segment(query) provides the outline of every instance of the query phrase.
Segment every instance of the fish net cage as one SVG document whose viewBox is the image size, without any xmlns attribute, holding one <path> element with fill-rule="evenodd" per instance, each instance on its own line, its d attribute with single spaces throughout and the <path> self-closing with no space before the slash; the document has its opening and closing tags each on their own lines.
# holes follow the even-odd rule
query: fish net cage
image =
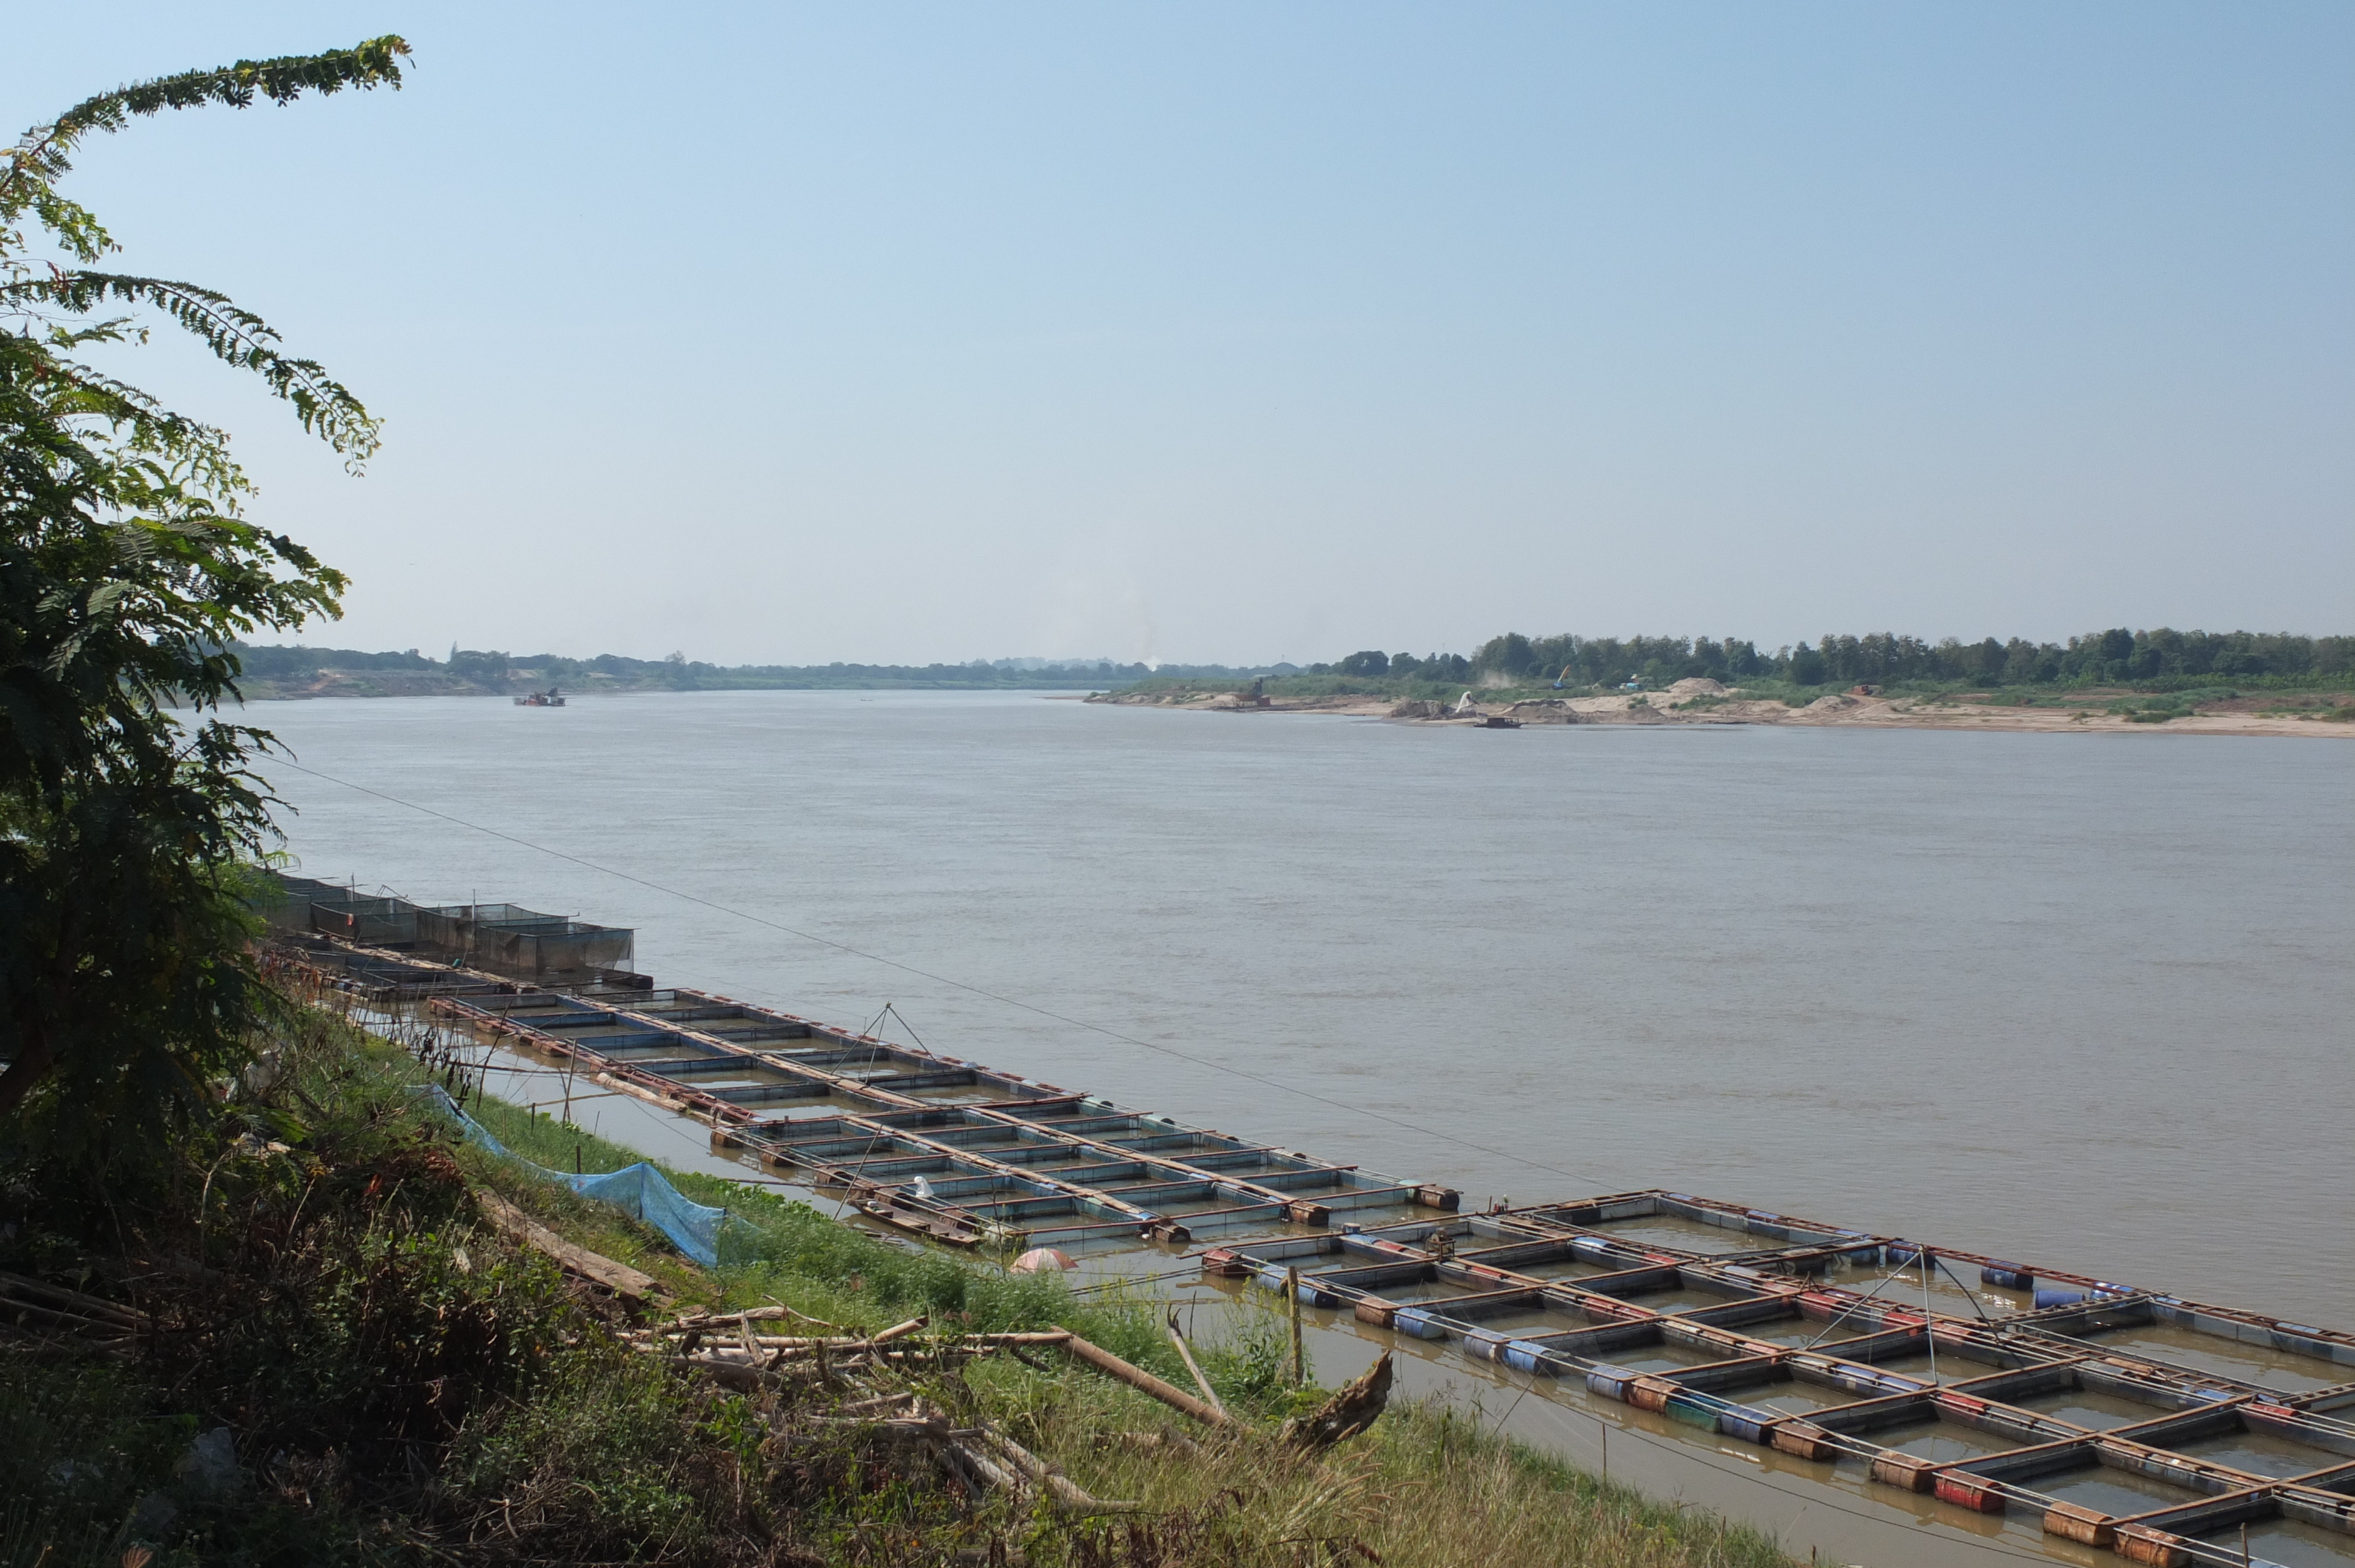
<svg viewBox="0 0 2355 1568">
<path fill-rule="evenodd" d="M 272 934 L 282 938 L 323 936 L 357 946 L 417 951 L 450 963 L 543 986 L 627 981 L 634 948 L 634 931 L 586 923 L 505 903 L 426 906 L 390 895 L 360 894 L 355 887 L 277 873 L 274 888 L 258 902 L 258 910 Z"/>
<path fill-rule="evenodd" d="M 405 947 L 417 941 L 417 906 L 394 896 L 365 894 L 351 886 L 277 873 L 274 890 L 259 901 L 259 910 L 272 934 L 283 937 L 320 934 L 364 946 Z"/>
<path fill-rule="evenodd" d="M 627 969 L 634 956 L 634 934 L 632 929 L 605 927 L 545 914 L 506 903 L 421 907 L 416 911 L 417 943 L 466 967 L 540 984 L 579 982 L 604 971 Z"/>
</svg>

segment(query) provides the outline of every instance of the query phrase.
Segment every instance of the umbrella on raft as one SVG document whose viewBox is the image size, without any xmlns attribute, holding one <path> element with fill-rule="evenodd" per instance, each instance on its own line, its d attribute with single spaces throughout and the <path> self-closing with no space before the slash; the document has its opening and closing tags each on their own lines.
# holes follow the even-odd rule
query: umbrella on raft
<svg viewBox="0 0 2355 1568">
<path fill-rule="evenodd" d="M 1074 1260 L 1060 1250 L 1051 1248 L 1035 1248 L 1022 1254 L 1009 1267 L 1009 1274 L 1021 1275 L 1034 1274 L 1049 1270 L 1071 1271 L 1078 1266 Z"/>
</svg>

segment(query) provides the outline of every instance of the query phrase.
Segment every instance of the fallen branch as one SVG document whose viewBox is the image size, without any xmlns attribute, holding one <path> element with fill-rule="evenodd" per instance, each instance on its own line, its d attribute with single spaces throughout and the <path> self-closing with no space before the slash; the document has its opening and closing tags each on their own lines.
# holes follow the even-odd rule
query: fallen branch
<svg viewBox="0 0 2355 1568">
<path fill-rule="evenodd" d="M 839 1329 L 837 1325 L 810 1317 L 781 1305 L 777 1305 L 726 1313 L 692 1312 L 679 1315 L 663 1331 L 675 1331 L 697 1328 L 706 1329 L 741 1323 L 773 1321 L 794 1319 L 826 1329 Z"/>
<path fill-rule="evenodd" d="M 1095 1499 L 1053 1467 L 997 1428 L 985 1424 L 979 1430 L 979 1434 L 1062 1507 L 1101 1512 L 1122 1511 L 1140 1506 L 1133 1502 L 1114 1502 Z"/>
<path fill-rule="evenodd" d="M 945 1445 L 954 1457 L 986 1483 L 1019 1497 L 1028 1496 L 1030 1489 L 1024 1479 L 1009 1472 L 981 1454 L 974 1445 L 949 1440 Z"/>
</svg>

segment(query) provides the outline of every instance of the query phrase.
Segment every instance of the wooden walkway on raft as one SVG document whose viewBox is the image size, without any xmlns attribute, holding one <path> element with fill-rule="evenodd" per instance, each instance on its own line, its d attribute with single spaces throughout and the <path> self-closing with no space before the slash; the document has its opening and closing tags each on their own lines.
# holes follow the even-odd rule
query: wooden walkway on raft
<svg viewBox="0 0 2355 1568">
<path fill-rule="evenodd" d="M 1808 1461 L 1863 1465 L 1874 1482 L 1977 1512 L 2032 1516 L 2046 1532 L 2147 1564 L 2241 1564 L 2240 1531 L 2280 1520 L 2344 1537 L 2355 1564 L 2355 1336 L 2088 1277 L 1658 1190 L 1466 1215 L 1455 1192 L 1178 1123 L 985 1065 L 688 989 L 602 983 L 560 992 L 317 938 L 272 948 L 273 959 L 379 1005 L 416 1004 L 471 1033 L 576 1064 L 588 1084 L 636 1095 L 709 1122 L 715 1139 L 901 1228 L 959 1245 L 1213 1239 L 1204 1273 L 1284 1291 L 1317 1308 Z"/>
</svg>

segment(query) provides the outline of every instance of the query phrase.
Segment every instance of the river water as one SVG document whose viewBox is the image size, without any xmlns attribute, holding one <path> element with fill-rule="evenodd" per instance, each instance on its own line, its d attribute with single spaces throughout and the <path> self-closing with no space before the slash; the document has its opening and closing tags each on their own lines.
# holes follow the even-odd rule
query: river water
<svg viewBox="0 0 2355 1568">
<path fill-rule="evenodd" d="M 303 871 L 432 901 L 502 900 L 637 929 L 640 969 L 840 1024 L 900 1013 L 882 1032 L 1192 1122 L 1519 1202 L 1659 1185 L 2344 1328 L 2355 1326 L 2355 1106 L 2349 963 L 2355 930 L 2355 746 L 2327 739 L 1955 733 L 1837 728 L 1435 728 L 1334 717 L 1174 713 L 998 694 L 738 693 L 632 695 L 525 711 L 499 699 L 325 701 L 258 707 L 307 771 L 272 767 Z"/>
</svg>

